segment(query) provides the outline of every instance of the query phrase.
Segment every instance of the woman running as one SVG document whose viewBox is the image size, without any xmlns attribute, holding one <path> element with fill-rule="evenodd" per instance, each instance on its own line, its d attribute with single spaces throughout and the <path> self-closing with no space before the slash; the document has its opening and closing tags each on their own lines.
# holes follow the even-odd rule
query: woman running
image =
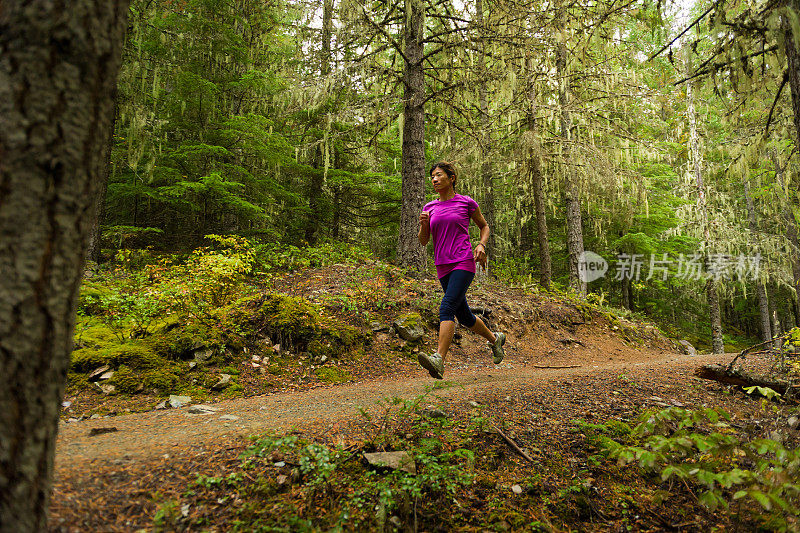
<svg viewBox="0 0 800 533">
<path fill-rule="evenodd" d="M 486 243 L 489 239 L 490 229 L 476 202 L 471 197 L 454 193 L 458 176 L 452 164 L 447 162 L 433 164 L 430 173 L 433 186 L 440 198 L 425 205 L 420 216 L 419 242 L 425 246 L 433 236 L 435 263 L 439 280 L 445 292 L 440 308 L 440 327 L 437 353 L 430 355 L 422 353 L 417 357 L 419 362 L 435 379 L 443 379 L 444 362 L 455 332 L 455 317 L 464 326 L 485 338 L 494 356 L 494 364 L 499 364 L 504 356 L 505 334 L 490 331 L 481 319 L 473 315 L 466 301 L 466 292 L 476 272 L 476 262 L 486 268 Z M 468 230 L 470 219 L 480 228 L 480 241 L 473 251 L 469 238 Z"/>
</svg>

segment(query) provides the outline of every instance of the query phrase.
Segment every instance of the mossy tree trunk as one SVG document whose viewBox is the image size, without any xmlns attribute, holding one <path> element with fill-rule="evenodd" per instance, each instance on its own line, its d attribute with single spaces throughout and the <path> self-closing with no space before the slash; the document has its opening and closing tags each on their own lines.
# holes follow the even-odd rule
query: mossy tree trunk
<svg viewBox="0 0 800 533">
<path fill-rule="evenodd" d="M 403 80 L 404 90 L 402 144 L 402 204 L 397 258 L 400 265 L 407 267 L 419 275 L 424 271 L 426 260 L 425 248 L 420 245 L 418 240 L 419 218 L 424 202 L 424 192 L 426 179 L 425 168 L 424 134 L 425 122 L 424 110 L 425 90 L 423 63 L 425 3 L 420 0 L 406 0 L 404 31 L 404 69 Z"/>
<path fill-rule="evenodd" d="M 757 298 L 760 318 L 759 322 L 761 337 L 762 341 L 768 341 L 772 338 L 771 333 L 769 314 L 769 308 L 767 299 L 766 290 L 762 281 L 758 279 L 755 280 Z M 744 182 L 744 191 L 748 215 L 748 224 L 751 235 L 754 240 L 757 238 L 757 224 L 755 214 L 755 209 L 753 199 L 750 193 L 750 187 L 749 183 L 746 179 Z"/>
<path fill-rule="evenodd" d="M 691 80 L 686 83 L 687 115 L 689 130 L 689 172 L 695 183 L 698 196 L 698 211 L 700 215 L 706 254 L 710 252 L 711 247 L 710 222 L 709 224 L 706 196 L 706 189 L 703 181 L 702 168 L 702 155 L 700 151 L 699 135 L 698 131 L 693 82 Z M 712 340 L 712 353 L 717 354 L 724 353 L 724 345 L 722 335 L 721 317 L 719 299 L 715 283 L 713 277 L 708 279 L 705 288 L 709 306 Z M 686 77 L 692 76 L 692 69 L 689 52 L 686 54 Z"/>
<path fill-rule="evenodd" d="M 322 167 L 324 171 L 313 173 L 309 191 L 309 214 L 305 230 L 305 240 L 310 244 L 315 244 L 319 236 L 324 221 L 321 212 L 321 200 L 328 164 L 326 160 L 327 151 L 332 149 L 326 135 L 321 146 L 317 148 L 317 159 L 314 166 L 317 170 Z M 331 44 L 333 28 L 333 22 L 334 0 L 324 0 L 321 37 L 320 60 L 320 74 L 324 79 L 331 75 Z M 326 130 L 330 124 L 325 124 Z"/>
<path fill-rule="evenodd" d="M 496 242 L 495 207 L 493 166 L 491 160 L 493 145 L 491 129 L 491 119 L 489 110 L 487 93 L 488 73 L 486 67 L 486 55 L 485 51 L 486 41 L 484 33 L 484 12 L 482 0 L 476 0 L 476 21 L 479 33 L 478 40 L 479 47 L 477 60 L 478 72 L 481 79 L 478 88 L 481 134 L 480 150 L 483 193 L 481 201 L 481 210 L 491 230 L 487 247 L 491 255 L 496 258 Z M 488 274 L 488 256 L 487 259 L 487 268 L 481 272 L 479 268 L 479 276 Z"/>
<path fill-rule="evenodd" d="M 0 9 L 0 273 L 0 372 L 5 384 L 0 389 L 0 532 L 29 532 L 46 530 L 58 418 L 72 346 L 75 311 L 98 185 L 105 171 L 109 137 L 114 115 L 114 96 L 128 9 L 128 1 L 78 0 L 65 4 L 38 0 L 5 0 Z"/>
<path fill-rule="evenodd" d="M 563 145 L 562 149 L 564 162 L 564 194 L 566 206 L 566 224 L 569 277 L 569 287 L 581 298 L 585 298 L 587 290 L 587 284 L 581 280 L 579 269 L 579 260 L 584 251 L 582 225 L 580 189 L 577 175 L 573 168 L 573 162 L 570 157 L 572 140 L 571 123 L 569 108 L 570 103 L 569 78 L 567 59 L 566 37 L 561 36 L 556 46 L 556 71 L 559 87 L 560 126 Z M 566 8 L 562 5 L 560 14 L 557 19 L 562 27 L 566 19 L 565 12 Z"/>
</svg>

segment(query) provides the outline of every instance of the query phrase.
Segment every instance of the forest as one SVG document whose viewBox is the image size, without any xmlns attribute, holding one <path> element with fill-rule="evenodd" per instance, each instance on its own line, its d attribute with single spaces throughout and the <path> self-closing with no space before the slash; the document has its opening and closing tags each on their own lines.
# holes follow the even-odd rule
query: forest
<svg viewBox="0 0 800 533">
<path fill-rule="evenodd" d="M 0 304 L 0 370 L 12 384 L 0 396 L 0 531 L 617 531 L 800 530 L 800 468 L 797 390 L 800 385 L 800 0 L 658 0 L 132 0 L 123 3 L 82 0 L 66 15 L 44 1 L 11 0 L 0 11 Z M 416 360 L 436 348 L 441 294 L 431 250 L 418 239 L 422 206 L 439 197 L 431 183 L 432 164 L 450 161 L 458 171 L 457 193 L 475 198 L 490 229 L 487 268 L 478 273 L 467 299 L 486 325 L 508 334 L 506 361 L 492 365 L 483 341 L 459 324 L 444 382 L 430 382 Z"/>
<path fill-rule="evenodd" d="M 106 193 L 92 259 L 101 263 L 101 250 L 187 250 L 201 245 L 206 234 L 238 234 L 266 246 L 299 247 L 325 241 L 363 246 L 382 258 L 422 272 L 429 261 L 416 241 L 417 215 L 431 194 L 426 168 L 438 160 L 454 160 L 463 178 L 460 190 L 478 200 L 491 228 L 491 273 L 506 279 L 576 292 L 588 301 L 613 304 L 670 326 L 703 348 L 720 342 L 751 337 L 765 338 L 798 325 L 797 173 L 793 171 L 794 115 L 786 75 L 787 56 L 781 9 L 744 3 L 707 6 L 664 6 L 643 2 L 570 4 L 519 2 L 377 2 L 368 6 L 348 2 L 132 2 L 119 80 L 116 116 Z M 588 249 L 612 264 L 607 275 L 587 285 L 578 272 L 580 254 Z M 665 49 L 677 33 L 696 19 L 697 23 Z"/>
</svg>

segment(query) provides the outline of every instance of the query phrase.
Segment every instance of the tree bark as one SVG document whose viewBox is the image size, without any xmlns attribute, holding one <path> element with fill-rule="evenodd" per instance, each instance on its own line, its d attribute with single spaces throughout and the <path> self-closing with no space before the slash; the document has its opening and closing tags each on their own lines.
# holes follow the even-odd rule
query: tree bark
<svg viewBox="0 0 800 533">
<path fill-rule="evenodd" d="M 305 240 L 310 244 L 315 244 L 318 238 L 320 228 L 324 225 L 320 211 L 322 194 L 327 168 L 326 151 L 332 149 L 327 145 L 328 141 L 327 136 L 323 141 L 324 145 L 318 148 L 318 158 L 319 166 L 315 165 L 315 169 L 322 167 L 324 171 L 312 173 L 309 191 L 309 214 L 305 230 Z M 320 72 L 323 79 L 330 75 L 331 50 L 331 44 L 333 21 L 334 0 L 324 0 L 321 39 L 320 64 Z M 323 126 L 328 129 L 329 125 Z M 329 120 L 328 115 L 325 120 Z"/>
<path fill-rule="evenodd" d="M 476 0 L 476 18 L 479 34 L 479 48 L 477 60 L 478 71 L 481 78 L 478 88 L 481 133 L 480 154 L 483 193 L 481 201 L 481 210 L 491 230 L 488 243 L 488 249 L 496 258 L 496 246 L 495 203 L 493 187 L 493 171 L 491 161 L 492 146 L 493 142 L 491 131 L 491 120 L 488 107 L 487 88 L 487 73 L 485 63 L 484 14 L 482 0 Z M 488 256 L 487 258 L 487 266 L 482 275 L 488 275 Z"/>
<path fill-rule="evenodd" d="M 584 251 L 584 247 L 582 231 L 582 219 L 580 209 L 580 192 L 578 178 L 571 166 L 571 118 L 569 112 L 569 85 L 567 69 L 567 51 L 565 42 L 561 41 L 557 43 L 556 56 L 556 72 L 559 83 L 560 125 L 563 142 L 564 174 L 564 189 L 566 208 L 567 238 L 567 244 L 569 271 L 569 287 L 581 298 L 585 298 L 587 286 L 580 278 L 579 265 L 580 256 Z M 563 22 L 565 15 L 563 8 L 558 18 Z"/>
<path fill-rule="evenodd" d="M 765 288 L 761 280 L 757 279 L 755 281 L 760 320 L 759 324 L 762 341 L 768 341 L 772 338 L 769 315 L 769 307 Z M 755 214 L 754 203 L 750 191 L 749 181 L 744 180 L 744 190 L 748 215 L 748 223 L 753 243 L 757 238 L 757 226 Z"/>
<path fill-rule="evenodd" d="M 537 227 L 537 236 L 540 260 L 540 284 L 549 290 L 552 274 L 552 266 L 549 247 L 545 200 L 543 190 L 543 179 L 541 171 L 541 158 L 538 145 L 536 115 L 538 103 L 535 88 L 531 81 L 528 92 L 529 108 L 527 120 L 531 143 L 528 150 L 528 159 L 531 176 L 531 184 L 533 189 L 534 205 Z"/>
<path fill-rule="evenodd" d="M 790 260 L 792 267 L 793 278 L 795 293 L 794 303 L 793 307 L 795 311 L 795 325 L 800 327 L 800 316 L 798 316 L 798 309 L 800 305 L 800 240 L 796 221 L 790 205 L 790 199 L 786 194 L 787 190 L 783 168 L 780 164 L 776 150 L 771 150 L 771 157 L 775 170 L 776 181 L 780 191 L 781 209 L 783 218 L 786 225 L 786 235 L 791 247 L 791 255 Z"/>
<path fill-rule="evenodd" d="M 686 84 L 687 90 L 687 116 L 689 124 L 689 152 L 690 156 L 689 171 L 694 180 L 698 194 L 698 208 L 701 218 L 706 254 L 710 251 L 711 239 L 705 188 L 702 173 L 702 155 L 700 151 L 696 112 L 695 108 L 693 83 L 690 79 Z M 712 353 L 717 354 L 724 353 L 724 344 L 722 336 L 721 316 L 720 312 L 719 299 L 713 278 L 708 278 L 705 288 L 709 305 L 712 340 Z M 687 77 L 692 75 L 690 56 L 687 48 L 686 61 L 686 71 Z"/>
<path fill-rule="evenodd" d="M 405 0 L 407 14 L 404 26 L 404 54 L 406 58 L 404 62 L 404 111 L 402 149 L 402 200 L 397 259 L 399 264 L 409 268 L 419 276 L 424 271 L 426 263 L 425 247 L 420 246 L 418 239 L 419 215 L 424 204 L 425 170 L 424 131 L 424 108 L 425 90 L 422 60 L 424 45 L 424 6 L 421 0 Z"/>
<path fill-rule="evenodd" d="M 789 83 L 791 95 L 793 114 L 793 121 L 795 129 L 795 144 L 800 143 L 800 54 L 798 44 L 800 41 L 800 36 L 795 36 L 785 16 L 783 25 L 785 50 L 787 58 Z M 788 8 L 796 13 L 800 13 L 800 0 L 788 0 Z"/>
<path fill-rule="evenodd" d="M 75 312 L 98 185 L 103 176 L 114 113 L 113 101 L 127 16 L 127 1 L 76 0 L 68 4 L 39 0 L 4 0 L 0 12 L 0 273 L 0 372 L 5 384 L 0 389 L 0 532 L 45 531 L 59 412 L 72 348 Z"/>
<path fill-rule="evenodd" d="M 783 395 L 794 395 L 798 386 L 793 384 L 789 381 L 774 376 L 757 374 L 753 374 L 740 369 L 729 369 L 722 365 L 714 364 L 702 366 L 696 369 L 694 374 L 700 378 L 743 387 L 756 386 L 770 388 Z"/>
</svg>

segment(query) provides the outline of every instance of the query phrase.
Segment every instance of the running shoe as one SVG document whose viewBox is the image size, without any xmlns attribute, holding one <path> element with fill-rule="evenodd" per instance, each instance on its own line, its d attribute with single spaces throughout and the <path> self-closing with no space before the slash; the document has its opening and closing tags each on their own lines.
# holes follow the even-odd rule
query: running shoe
<svg viewBox="0 0 800 533">
<path fill-rule="evenodd" d="M 487 346 L 491 349 L 493 356 L 493 361 L 496 365 L 501 363 L 503 359 L 505 354 L 503 346 L 505 342 L 506 338 L 506 334 L 499 332 L 494 332 L 496 339 L 494 343 L 487 341 Z"/>
<path fill-rule="evenodd" d="M 422 367 L 429 371 L 430 376 L 436 379 L 443 379 L 444 363 L 442 359 L 438 353 L 434 353 L 433 355 L 428 355 L 425 353 L 420 353 L 418 356 L 418 361 Z"/>
</svg>

